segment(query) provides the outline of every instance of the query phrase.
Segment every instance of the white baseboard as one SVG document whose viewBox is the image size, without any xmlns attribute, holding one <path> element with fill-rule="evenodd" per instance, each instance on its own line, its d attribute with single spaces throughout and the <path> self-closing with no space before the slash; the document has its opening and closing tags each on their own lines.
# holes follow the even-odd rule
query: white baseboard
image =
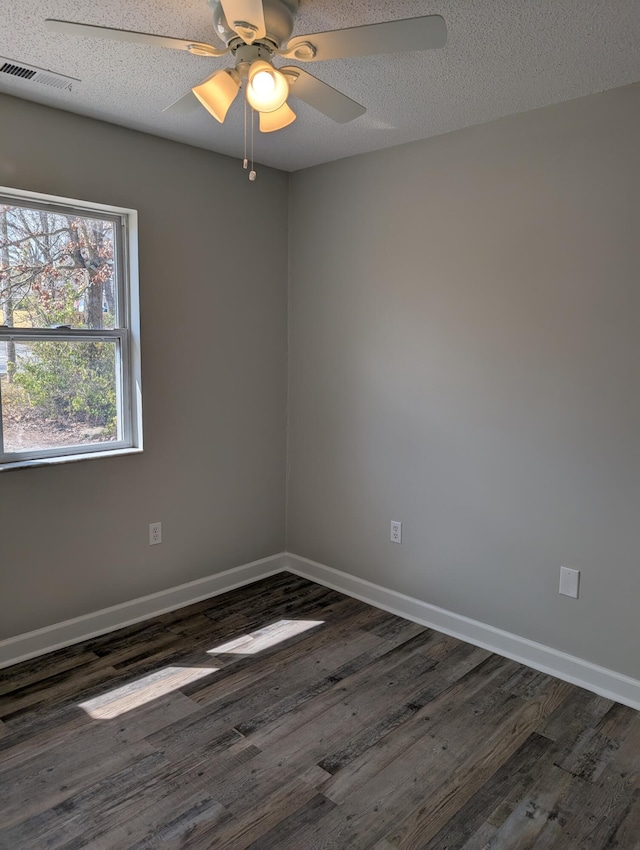
<svg viewBox="0 0 640 850">
<path fill-rule="evenodd" d="M 285 570 L 285 558 L 283 554 L 277 554 L 203 578 L 49 626 L 0 641 L 0 668 L 8 666 L 118 629 L 226 592 Z"/>
<path fill-rule="evenodd" d="M 287 553 L 282 553 L 224 571 L 214 575 L 0 641 L 0 668 L 68 646 L 215 596 L 286 570 L 392 613 L 501 655 L 636 709 L 640 711 L 640 681 L 547 646 L 468 618 L 302 557 Z"/>
<path fill-rule="evenodd" d="M 640 711 L 640 681 L 547 646 L 438 607 L 302 557 L 286 553 L 284 569 L 389 612 L 486 649 Z"/>
</svg>

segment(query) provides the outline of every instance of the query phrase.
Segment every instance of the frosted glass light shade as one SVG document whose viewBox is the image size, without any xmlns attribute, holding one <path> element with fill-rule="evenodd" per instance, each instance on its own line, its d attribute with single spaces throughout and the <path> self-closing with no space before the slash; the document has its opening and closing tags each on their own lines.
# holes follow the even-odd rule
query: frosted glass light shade
<svg viewBox="0 0 640 850">
<path fill-rule="evenodd" d="M 192 89 L 193 94 L 220 124 L 224 122 L 228 110 L 238 94 L 240 83 L 229 71 L 223 69 L 216 72 L 204 82 Z"/>
<path fill-rule="evenodd" d="M 289 92 L 289 85 L 284 75 L 264 60 L 257 60 L 252 63 L 248 73 L 246 96 L 249 103 L 255 110 L 261 113 L 267 113 L 280 109 L 287 99 Z"/>
<path fill-rule="evenodd" d="M 280 108 L 271 112 L 261 112 L 259 118 L 259 130 L 264 133 L 271 132 L 281 129 L 289 125 L 296 119 L 296 115 L 286 102 Z"/>
</svg>

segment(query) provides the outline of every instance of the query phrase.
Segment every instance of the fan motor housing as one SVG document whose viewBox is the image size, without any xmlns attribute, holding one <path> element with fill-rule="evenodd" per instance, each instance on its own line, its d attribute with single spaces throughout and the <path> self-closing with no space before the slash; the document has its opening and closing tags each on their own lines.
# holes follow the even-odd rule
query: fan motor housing
<svg viewBox="0 0 640 850">
<path fill-rule="evenodd" d="M 274 50 L 270 45 L 257 42 L 251 45 L 246 44 L 236 37 L 235 42 L 231 44 L 231 49 L 236 61 L 236 70 L 244 80 L 247 75 L 251 64 L 257 60 L 263 60 L 271 64 L 271 62 Z"/>
<path fill-rule="evenodd" d="M 299 7 L 299 0 L 263 0 L 263 6 L 267 40 L 274 43 L 278 48 L 289 40 L 293 29 L 294 19 Z M 219 37 L 228 46 L 239 37 L 229 25 L 219 0 L 209 0 L 209 4 L 213 10 L 214 26 Z"/>
</svg>

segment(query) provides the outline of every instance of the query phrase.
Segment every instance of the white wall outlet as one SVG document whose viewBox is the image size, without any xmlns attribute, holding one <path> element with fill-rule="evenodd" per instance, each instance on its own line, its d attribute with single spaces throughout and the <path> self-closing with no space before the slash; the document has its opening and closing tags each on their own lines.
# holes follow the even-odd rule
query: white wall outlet
<svg viewBox="0 0 640 850">
<path fill-rule="evenodd" d="M 580 571 L 564 567 L 560 567 L 560 578 L 559 593 L 574 598 L 578 598 Z"/>
<path fill-rule="evenodd" d="M 398 521 L 393 521 L 392 519 L 390 527 L 390 541 L 396 543 L 401 544 L 402 540 L 402 523 Z"/>
<path fill-rule="evenodd" d="M 162 543 L 162 522 L 156 522 L 149 525 L 149 545 L 154 545 Z"/>
</svg>

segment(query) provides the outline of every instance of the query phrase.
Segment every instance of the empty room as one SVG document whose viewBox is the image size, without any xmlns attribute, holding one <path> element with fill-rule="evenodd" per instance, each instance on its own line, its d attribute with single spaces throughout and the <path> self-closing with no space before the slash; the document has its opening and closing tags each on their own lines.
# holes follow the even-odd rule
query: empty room
<svg viewBox="0 0 640 850">
<path fill-rule="evenodd" d="M 398 3 L 340 3 L 335 0 L 0 0 L 0 850 L 330 850 L 640 850 L 640 166 L 640 4 L 635 0 L 404 0 Z"/>
</svg>

